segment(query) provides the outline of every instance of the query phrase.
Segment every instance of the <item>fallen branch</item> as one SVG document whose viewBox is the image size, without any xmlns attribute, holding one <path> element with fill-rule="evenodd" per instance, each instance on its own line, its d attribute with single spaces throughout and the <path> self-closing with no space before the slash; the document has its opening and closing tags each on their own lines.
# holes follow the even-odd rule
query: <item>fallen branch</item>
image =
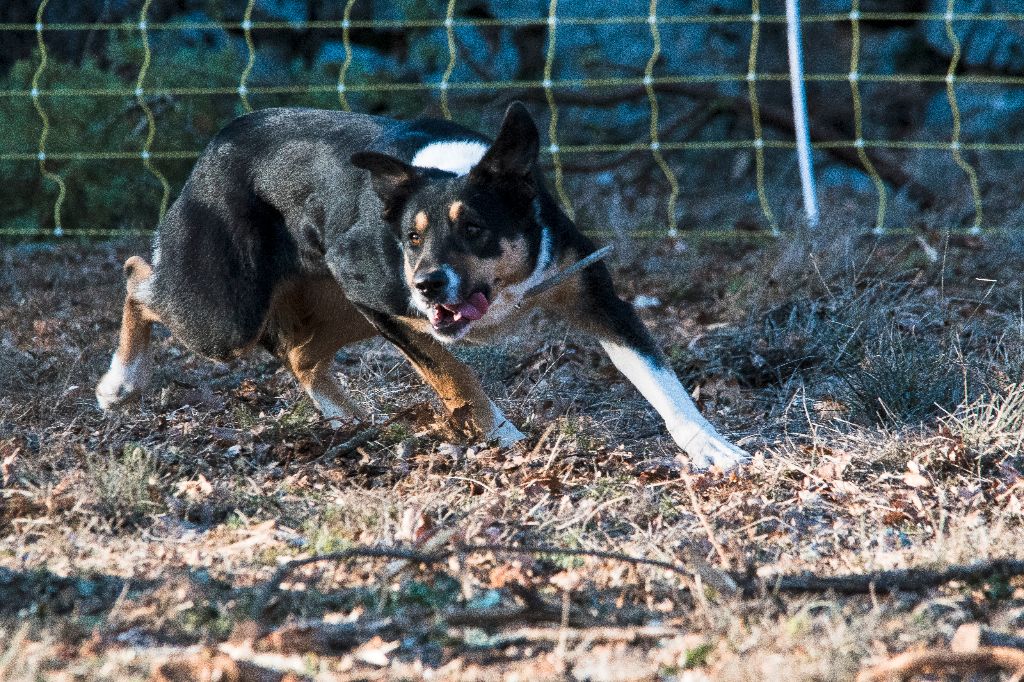
<svg viewBox="0 0 1024 682">
<path fill-rule="evenodd" d="M 544 620 L 528 613 L 529 606 L 502 609 L 485 609 L 474 614 L 467 612 L 464 619 L 457 613 L 448 615 L 442 622 L 432 625 L 443 629 L 448 639 L 461 640 L 466 646 L 491 649 L 526 643 L 554 643 L 564 640 L 570 641 L 631 643 L 643 641 L 669 639 L 686 635 L 690 632 L 679 627 L 657 626 L 642 626 L 624 627 L 599 625 L 579 627 L 524 627 L 511 630 L 502 630 L 482 638 L 479 630 L 498 628 L 514 622 L 540 622 Z M 368 623 L 342 623 L 307 622 L 285 625 L 253 641 L 253 650 L 299 655 L 310 653 L 322 655 L 338 655 L 353 649 L 375 636 L 390 638 L 409 635 L 411 631 L 423 635 L 429 631 L 387 619 Z M 559 616 L 552 622 L 561 622 Z"/>
<path fill-rule="evenodd" d="M 550 608 L 536 609 L 528 605 L 505 607 L 497 607 L 482 609 L 459 609 L 450 611 L 445 614 L 443 621 L 446 625 L 452 627 L 495 628 L 503 627 L 515 623 L 562 623 L 562 613 L 560 608 Z M 570 617 L 570 624 L 576 626 L 583 625 L 581 619 L 573 613 Z"/>
<path fill-rule="evenodd" d="M 330 463 L 355 451 L 367 443 L 379 437 L 385 429 L 397 421 L 404 418 L 425 406 L 428 402 L 422 401 L 399 411 L 380 424 L 366 427 L 345 441 L 329 448 L 319 457 L 314 462 L 319 463 Z"/>
<path fill-rule="evenodd" d="M 297 654 L 314 653 L 322 655 L 334 655 L 351 649 L 394 626 L 391 620 L 379 620 L 366 623 L 331 623 L 311 621 L 284 625 L 256 639 L 253 647 L 259 651 L 272 651 L 285 654 Z"/>
<path fill-rule="evenodd" d="M 1017 673 L 1017 679 L 1024 674 L 1024 652 L 1014 649 L 1002 647 L 989 647 L 970 652 L 959 652 L 942 649 L 930 649 L 905 653 L 878 665 L 862 670 L 857 677 L 857 682 L 870 682 L 895 680 L 904 681 L 923 674 L 948 673 L 966 674 L 981 671 L 1000 670 Z"/>
<path fill-rule="evenodd" d="M 331 562 L 345 562 L 359 558 L 388 558 L 429 565 L 441 563 L 452 556 L 488 552 L 510 554 L 577 556 L 622 561 L 637 565 L 647 565 L 669 570 L 678 574 L 690 576 L 692 572 L 683 567 L 666 561 L 637 557 L 618 552 L 564 548 L 541 545 L 520 545 L 483 544 L 479 545 L 460 545 L 428 552 L 391 547 L 359 547 L 292 560 L 280 566 L 264 586 L 257 601 L 257 616 L 265 611 L 272 597 L 286 578 L 298 568 L 318 563 Z"/>
<path fill-rule="evenodd" d="M 858 594 L 924 591 L 953 581 L 972 582 L 993 578 L 1006 579 L 1024 575 L 1024 560 L 998 558 L 967 565 L 954 565 L 942 570 L 933 570 L 912 568 L 841 576 L 819 576 L 808 572 L 795 575 L 782 575 L 765 578 L 722 574 L 734 580 L 743 597 L 754 597 L 769 593 L 821 593 L 830 592 L 847 595 Z M 272 595 L 292 572 L 301 567 L 324 562 L 343 562 L 358 558 L 388 558 L 429 565 L 439 564 L 452 556 L 489 552 L 500 554 L 519 554 L 588 557 L 656 567 L 689 577 L 703 574 L 697 567 L 661 560 L 634 556 L 619 552 L 555 547 L 545 545 L 461 544 L 428 552 L 388 547 L 357 547 L 342 551 L 292 560 L 282 565 L 265 585 L 261 593 L 259 614 L 263 612 Z"/>
<path fill-rule="evenodd" d="M 245 660 L 236 660 L 229 655 L 207 646 L 196 654 L 174 657 L 164 662 L 155 669 L 150 679 L 154 682 L 187 682 L 197 680 L 235 680 L 249 682 L 275 682 L 298 681 L 298 677 L 292 674 L 266 668 Z"/>
<path fill-rule="evenodd" d="M 954 565 L 942 570 L 932 570 L 915 568 L 880 571 L 870 573 L 828 577 L 809 573 L 773 577 L 742 581 L 745 596 L 752 596 L 764 590 L 770 592 L 811 593 L 834 592 L 840 594 L 888 593 L 897 591 L 918 592 L 955 581 L 972 582 L 985 579 L 996 578 L 1008 579 L 1014 577 L 1024 575 L 1024 560 L 1008 559 L 982 561 L 965 565 Z"/>
<path fill-rule="evenodd" d="M 431 552 L 424 552 L 391 547 L 356 547 L 341 551 L 323 554 L 292 560 L 282 565 L 268 581 L 266 589 L 276 590 L 282 581 L 297 568 L 315 563 L 330 562 L 342 562 L 357 558 L 385 558 L 400 559 L 423 564 L 437 564 L 454 555 L 465 555 L 483 552 L 492 552 L 496 553 L 571 556 L 598 558 L 623 561 L 638 565 L 648 565 L 661 568 L 689 576 L 691 572 L 680 566 L 667 561 L 637 557 L 618 552 L 557 547 L 542 545 L 516 545 L 482 544 L 480 545 L 459 545 Z"/>
<path fill-rule="evenodd" d="M 595 626 L 583 628 L 556 628 L 530 627 L 498 633 L 481 642 L 475 641 L 466 642 L 470 638 L 467 633 L 449 633 L 449 636 L 460 637 L 463 641 L 475 647 L 486 647 L 491 648 L 537 642 L 546 642 L 555 643 L 564 640 L 572 641 L 629 643 L 648 640 L 658 640 L 683 636 L 690 633 L 677 627 L 652 626 L 630 627 Z"/>
</svg>

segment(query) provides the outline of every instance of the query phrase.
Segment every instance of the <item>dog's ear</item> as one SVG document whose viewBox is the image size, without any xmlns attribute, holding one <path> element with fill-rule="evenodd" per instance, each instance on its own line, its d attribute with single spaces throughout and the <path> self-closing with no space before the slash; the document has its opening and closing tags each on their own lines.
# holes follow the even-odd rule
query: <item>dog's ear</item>
<svg viewBox="0 0 1024 682">
<path fill-rule="evenodd" d="M 420 180 L 420 175 L 414 167 L 397 158 L 383 153 L 370 151 L 361 151 L 352 155 L 349 160 L 354 166 L 369 171 L 373 189 L 383 202 L 385 209 L 385 218 L 389 219 L 394 216 L 406 199 L 416 188 Z"/>
<path fill-rule="evenodd" d="M 539 132 L 528 110 L 521 102 L 515 101 L 508 107 L 496 138 L 482 158 L 470 172 L 471 180 L 484 181 L 492 180 L 507 181 L 522 181 L 529 185 L 533 184 L 533 175 L 539 151 Z"/>
</svg>

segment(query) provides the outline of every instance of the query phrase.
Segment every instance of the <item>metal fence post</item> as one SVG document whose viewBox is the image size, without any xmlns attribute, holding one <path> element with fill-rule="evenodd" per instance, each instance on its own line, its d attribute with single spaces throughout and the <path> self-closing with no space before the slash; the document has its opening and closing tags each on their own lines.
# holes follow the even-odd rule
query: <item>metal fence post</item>
<svg viewBox="0 0 1024 682">
<path fill-rule="evenodd" d="M 805 90 L 799 0 L 786 0 L 787 36 L 790 77 L 795 134 L 805 213 L 808 225 L 812 228 L 817 227 L 819 220 L 819 214 L 813 170 L 813 161 L 809 134 L 806 95 Z"/>
</svg>

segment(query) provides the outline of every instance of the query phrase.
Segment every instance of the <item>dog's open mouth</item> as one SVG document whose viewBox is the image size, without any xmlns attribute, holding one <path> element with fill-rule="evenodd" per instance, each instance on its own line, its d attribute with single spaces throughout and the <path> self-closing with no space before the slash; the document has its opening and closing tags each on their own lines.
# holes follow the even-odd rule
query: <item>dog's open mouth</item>
<svg viewBox="0 0 1024 682">
<path fill-rule="evenodd" d="M 438 331 L 447 335 L 455 335 L 467 328 L 473 322 L 482 318 L 486 313 L 490 305 L 486 296 L 481 292 L 475 292 L 466 299 L 455 303 L 437 304 L 431 307 L 431 324 Z"/>
</svg>

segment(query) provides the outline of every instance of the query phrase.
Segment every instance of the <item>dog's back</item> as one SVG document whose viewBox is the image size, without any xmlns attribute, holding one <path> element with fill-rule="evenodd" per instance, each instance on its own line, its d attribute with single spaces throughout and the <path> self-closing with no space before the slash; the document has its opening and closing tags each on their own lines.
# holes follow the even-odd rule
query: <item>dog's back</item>
<svg viewBox="0 0 1024 682">
<path fill-rule="evenodd" d="M 316 227 L 332 222 L 334 234 L 347 228 L 357 213 L 364 173 L 347 162 L 355 151 L 378 149 L 409 157 L 432 136 L 454 135 L 484 140 L 478 134 L 444 121 L 420 120 L 408 122 L 340 111 L 305 109 L 267 109 L 240 117 L 223 129 L 206 148 L 180 194 L 159 227 L 153 258 L 154 273 L 150 304 L 189 348 L 210 358 L 227 359 L 257 342 L 276 288 L 290 277 L 326 275 L 320 231 Z"/>
<path fill-rule="evenodd" d="M 353 150 L 364 147 L 378 137 L 383 127 L 382 121 L 370 116 L 331 111 L 268 109 L 236 119 L 215 137 L 198 161 L 188 181 L 159 228 L 153 256 L 154 274 L 150 304 L 188 347 L 206 356 L 225 360 L 256 342 L 266 319 L 275 287 L 301 271 L 323 269 L 322 261 L 298 231 L 327 208 L 317 199 L 329 193 L 342 203 L 353 194 L 345 189 L 355 181 L 346 160 Z"/>
</svg>

